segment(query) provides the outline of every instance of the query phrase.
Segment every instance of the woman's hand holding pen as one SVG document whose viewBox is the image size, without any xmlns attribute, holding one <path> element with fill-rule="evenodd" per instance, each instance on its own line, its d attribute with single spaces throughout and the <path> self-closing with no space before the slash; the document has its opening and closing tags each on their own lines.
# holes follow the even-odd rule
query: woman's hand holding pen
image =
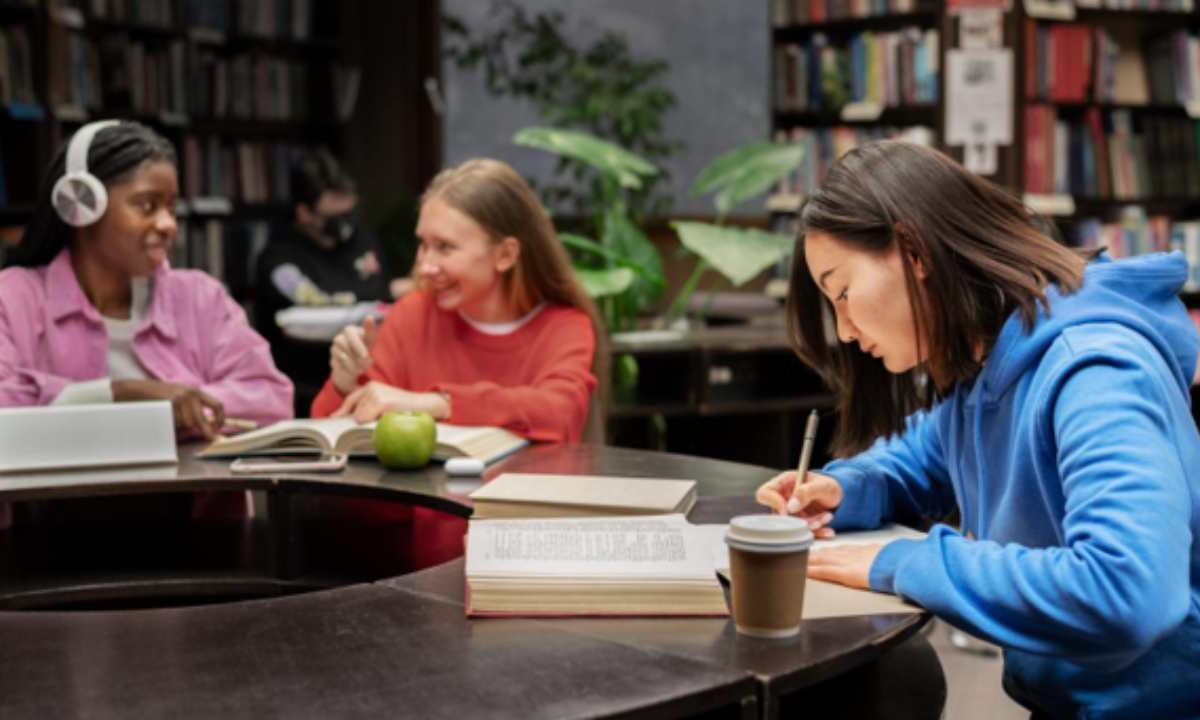
<svg viewBox="0 0 1200 720">
<path fill-rule="evenodd" d="M 807 471 L 803 482 L 796 484 L 797 471 L 789 470 L 779 474 L 759 487 L 756 492 L 756 499 L 759 503 L 770 507 L 775 513 L 795 515 L 807 521 L 817 538 L 828 538 L 834 535 L 833 528 L 826 527 L 832 518 L 832 511 L 840 505 L 844 494 L 840 485 L 833 477 Z"/>
<path fill-rule="evenodd" d="M 348 325 L 336 336 L 331 346 L 330 359 L 332 381 L 339 392 L 343 395 L 348 395 L 358 387 L 358 379 L 372 364 L 370 352 L 378 333 L 375 319 L 368 316 L 363 322 L 362 326 Z"/>
<path fill-rule="evenodd" d="M 196 433 L 211 441 L 218 434 L 225 422 L 223 404 L 217 399 L 195 387 L 148 379 L 144 380 L 114 380 L 111 384 L 114 401 L 119 402 L 162 399 L 171 401 L 175 425 L 180 431 Z"/>
<path fill-rule="evenodd" d="M 757 502 L 772 508 L 775 513 L 795 515 L 807 521 L 817 538 L 826 539 L 834 536 L 834 530 L 826 525 L 832 520 L 832 513 L 843 500 L 843 489 L 836 479 L 819 473 L 806 472 L 804 482 L 796 484 L 797 472 L 789 470 L 781 473 L 759 487 L 756 493 Z M 850 545 L 828 548 L 814 548 L 809 557 L 807 575 L 813 578 L 837 583 L 856 588 L 869 589 L 869 571 L 883 545 Z"/>
</svg>

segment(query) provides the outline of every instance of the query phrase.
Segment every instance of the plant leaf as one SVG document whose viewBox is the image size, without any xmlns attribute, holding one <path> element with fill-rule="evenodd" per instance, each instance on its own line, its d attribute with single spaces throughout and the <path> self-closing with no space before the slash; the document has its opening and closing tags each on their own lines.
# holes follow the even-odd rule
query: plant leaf
<svg viewBox="0 0 1200 720">
<path fill-rule="evenodd" d="M 727 182 L 727 176 L 739 173 L 742 166 L 760 154 L 773 147 L 775 143 L 760 141 L 745 144 L 734 148 L 718 157 L 701 170 L 693 184 L 690 192 L 694 197 L 710 192 L 723 185 Z"/>
<path fill-rule="evenodd" d="M 754 229 L 723 226 L 697 222 L 674 221 L 670 224 L 678 234 L 683 245 L 707 261 L 711 268 L 721 273 L 735 286 L 739 286 L 750 280 L 791 251 L 793 246 L 793 238 L 787 235 Z"/>
<path fill-rule="evenodd" d="M 655 166 L 637 155 L 607 141 L 586 133 L 543 127 L 530 127 L 518 131 L 512 139 L 515 144 L 538 149 L 575 159 L 588 165 L 619 183 L 623 187 L 636 190 L 642 188 L 642 178 L 656 175 L 659 171 Z"/>
<path fill-rule="evenodd" d="M 628 268 L 624 267 L 597 269 L 574 267 L 574 272 L 588 294 L 593 298 L 597 298 L 609 295 L 616 295 L 626 291 L 634 283 L 635 277 L 634 272 Z"/>
<path fill-rule="evenodd" d="M 724 215 L 736 205 L 769 189 L 772 185 L 795 169 L 803 158 L 804 151 L 801 145 L 758 142 L 736 148 L 718 158 L 701 172 L 690 191 L 695 195 L 717 191 L 714 201 L 719 215 Z"/>
<path fill-rule="evenodd" d="M 662 260 L 657 248 L 628 217 L 620 206 L 612 206 L 605 212 L 603 245 L 612 251 L 629 259 L 638 270 L 638 276 L 630 290 L 630 299 L 638 312 L 643 310 L 658 300 L 665 284 Z"/>
<path fill-rule="evenodd" d="M 632 271 L 651 283 L 660 282 L 662 278 L 654 275 L 652 271 L 648 271 L 639 265 L 631 258 L 610 249 L 586 237 L 572 233 L 561 232 L 557 235 L 564 245 L 600 256 Z"/>
</svg>

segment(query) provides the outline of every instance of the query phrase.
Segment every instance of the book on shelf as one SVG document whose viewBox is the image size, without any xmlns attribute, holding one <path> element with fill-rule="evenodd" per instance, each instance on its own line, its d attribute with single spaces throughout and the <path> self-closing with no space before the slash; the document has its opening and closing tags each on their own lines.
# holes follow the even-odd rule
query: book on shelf
<svg viewBox="0 0 1200 720">
<path fill-rule="evenodd" d="M 335 452 L 361 456 L 374 456 L 374 423 L 357 423 L 350 417 L 288 420 L 238 435 L 219 438 L 199 453 L 197 457 L 228 457 L 232 456 Z M 433 458 L 441 460 L 458 457 L 471 457 L 490 463 L 527 445 L 529 441 L 502 428 L 483 426 L 461 426 L 437 423 L 437 444 Z"/>
<path fill-rule="evenodd" d="M 885 126 L 855 127 L 841 125 L 821 128 L 792 127 L 790 131 L 780 130 L 775 133 L 775 141 L 782 143 L 791 142 L 804 148 L 804 154 L 796 169 L 780 180 L 775 187 L 775 195 L 781 197 L 771 201 L 777 205 L 769 209 L 790 212 L 798 210 L 803 198 L 820 184 L 829 168 L 837 159 L 850 150 L 865 143 L 886 138 L 897 138 L 914 143 L 929 146 L 934 145 L 934 129 L 925 126 L 895 127 Z M 792 198 L 785 201 L 782 196 Z"/>
<path fill-rule="evenodd" d="M 656 515 L 689 512 L 697 500 L 695 480 L 525 473 L 506 473 L 500 475 L 470 494 L 474 506 L 473 519 L 494 518 Z"/>
<path fill-rule="evenodd" d="M 1144 198 L 1189 198 L 1200 194 L 1200 122 L 1186 117 L 1155 113 L 1137 114 L 1128 109 L 1117 109 L 1105 112 L 1095 107 L 1086 108 L 1081 116 L 1060 115 L 1057 107 L 1030 103 L 1024 107 L 1024 192 L 1040 194 L 1069 194 L 1082 198 L 1129 200 Z"/>
<path fill-rule="evenodd" d="M 0 28 L 0 102 L 6 106 L 21 105 L 37 105 L 33 80 L 33 67 L 28 30 L 20 26 Z"/>
<path fill-rule="evenodd" d="M 814 33 L 807 42 L 776 45 L 773 52 L 774 72 L 774 108 L 780 112 L 799 112 L 838 111 L 848 104 L 871 104 L 881 107 L 933 105 L 938 99 L 939 31 L 915 26 L 892 32 L 864 31 L 834 40 L 823 33 Z"/>
<path fill-rule="evenodd" d="M 692 525 L 680 514 L 649 516 L 470 520 L 465 563 L 466 611 L 469 616 L 725 616 L 729 613 L 719 576 L 728 577 L 728 552 L 724 540 L 726 525 Z M 809 579 L 806 583 L 803 613 L 805 619 L 852 615 L 921 612 L 893 595 L 853 589 Z M 881 543 L 904 537 L 921 538 L 923 534 L 897 526 L 878 531 L 845 534 L 834 541 L 818 541 L 815 547 L 854 543 Z"/>
<path fill-rule="evenodd" d="M 909 14 L 917 12 L 919 8 L 915 0 L 771 0 L 771 19 L 773 27 L 783 27 L 818 23 L 834 20 Z"/>
</svg>

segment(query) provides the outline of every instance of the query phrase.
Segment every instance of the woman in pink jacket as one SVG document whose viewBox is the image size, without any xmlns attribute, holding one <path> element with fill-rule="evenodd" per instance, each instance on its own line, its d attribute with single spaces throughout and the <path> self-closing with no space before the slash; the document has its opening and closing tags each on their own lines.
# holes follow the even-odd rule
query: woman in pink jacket
<svg viewBox="0 0 1200 720">
<path fill-rule="evenodd" d="M 182 436 L 211 438 L 221 429 L 225 417 L 247 418 L 263 424 L 292 416 L 292 383 L 274 367 L 267 343 L 248 325 L 244 314 L 219 281 L 199 271 L 170 269 L 166 259 L 176 238 L 175 204 L 179 183 L 172 144 L 142 124 L 125 121 L 102 121 L 82 127 L 52 163 L 34 218 L 0 274 L 0 407 L 67 403 L 162 399 L 172 401 L 177 432 Z"/>
</svg>

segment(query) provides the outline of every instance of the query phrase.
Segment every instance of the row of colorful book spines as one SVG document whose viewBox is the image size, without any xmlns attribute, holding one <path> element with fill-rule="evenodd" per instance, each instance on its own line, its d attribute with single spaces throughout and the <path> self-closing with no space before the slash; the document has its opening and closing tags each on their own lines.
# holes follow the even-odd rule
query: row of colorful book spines
<svg viewBox="0 0 1200 720">
<path fill-rule="evenodd" d="M 1071 239 L 1072 244 L 1081 247 L 1103 247 L 1109 255 L 1115 258 L 1135 256 L 1153 252 L 1178 251 L 1183 253 L 1188 263 L 1188 286 L 1193 289 L 1200 288 L 1200 221 L 1171 221 L 1167 216 L 1149 216 L 1134 222 L 1112 223 L 1103 223 L 1095 219 L 1088 219 L 1078 222 L 1073 229 Z"/>
<path fill-rule="evenodd" d="M 850 101 L 875 100 L 885 104 L 937 103 L 938 97 L 938 32 L 933 29 L 915 37 L 904 32 L 878 34 L 866 33 L 855 36 L 844 48 L 819 43 L 791 44 L 778 48 L 775 57 L 776 96 L 775 107 L 781 110 L 804 110 L 831 106 L 829 101 L 847 94 Z M 837 78 L 836 89 L 830 89 L 830 78 Z"/>
<path fill-rule="evenodd" d="M 244 56 L 229 62 L 206 63 L 193 66 L 190 83 L 193 90 L 189 99 L 189 111 L 195 115 L 219 117 L 257 117 L 265 119 L 299 119 L 307 115 L 307 87 L 309 75 L 307 66 L 269 59 Z"/>
<path fill-rule="evenodd" d="M 188 135 L 183 142 L 183 176 L 184 194 L 189 197 L 210 196 L 235 198 L 243 202 L 259 203 L 268 201 L 285 202 L 291 197 L 290 174 L 291 163 L 299 151 L 298 146 L 286 143 L 224 142 L 212 136 L 203 139 L 194 135 Z"/>
<path fill-rule="evenodd" d="M 772 0 L 771 19 L 773 26 L 778 27 L 813 24 L 834 20 L 915 13 L 919 9 L 915 0 Z"/>
<path fill-rule="evenodd" d="M 1076 7 L 1086 9 L 1133 10 L 1149 10 L 1179 12 L 1191 12 L 1194 8 L 1193 0 L 1075 0 Z"/>
<path fill-rule="evenodd" d="M 1124 62 L 1121 47 L 1104 28 L 1082 25 L 1039 25 L 1027 20 L 1026 66 L 1032 69 L 1026 76 L 1025 96 L 1030 99 L 1043 99 L 1061 102 L 1085 102 L 1091 99 L 1102 103 L 1114 99 L 1118 63 Z M 1200 99 L 1200 36 L 1177 30 L 1154 41 L 1146 49 L 1146 67 L 1139 71 L 1146 77 L 1130 78 L 1144 87 L 1155 102 L 1186 102 Z"/>
<path fill-rule="evenodd" d="M 256 0 L 237 3 L 237 31 L 246 34 L 304 39 L 308 37 L 312 21 L 310 0 Z M 166 28 L 176 27 L 178 23 L 175 0 L 129 0 L 125 2 L 90 2 L 87 8 L 92 17 L 112 22 Z M 223 0 L 187 0 L 183 12 L 188 27 L 199 27 L 225 32 L 231 30 L 228 3 Z"/>
<path fill-rule="evenodd" d="M 934 129 L 923 126 L 899 127 L 864 127 L 838 126 L 818 129 L 794 128 L 789 132 L 781 131 L 775 134 L 776 143 L 798 144 L 805 149 L 802 159 L 796 170 L 781 180 L 776 188 L 777 192 L 803 196 L 816 189 L 824 178 L 830 166 L 844 154 L 865 143 L 882 139 L 899 138 L 925 145 L 932 145 L 934 141 Z"/>
<path fill-rule="evenodd" d="M 1055 108 L 1029 104 L 1024 111 L 1025 128 L 1024 189 L 1032 193 L 1068 193 L 1079 196 L 1125 199 L 1153 196 L 1179 196 L 1200 194 L 1200 122 L 1184 118 L 1152 117 L 1137 118 L 1127 110 L 1116 110 L 1105 113 L 1089 108 L 1081 122 L 1059 122 Z"/>
<path fill-rule="evenodd" d="M 1056 24 L 1051 26 L 1040 25 L 1031 20 L 1025 20 L 1025 64 L 1028 69 L 1026 76 L 1025 95 L 1029 99 L 1042 98 L 1065 102 L 1082 102 L 1086 99 L 1093 80 L 1092 67 L 1093 46 L 1103 44 L 1102 40 L 1093 41 L 1093 34 L 1103 33 L 1103 29 L 1087 25 Z"/>
</svg>

